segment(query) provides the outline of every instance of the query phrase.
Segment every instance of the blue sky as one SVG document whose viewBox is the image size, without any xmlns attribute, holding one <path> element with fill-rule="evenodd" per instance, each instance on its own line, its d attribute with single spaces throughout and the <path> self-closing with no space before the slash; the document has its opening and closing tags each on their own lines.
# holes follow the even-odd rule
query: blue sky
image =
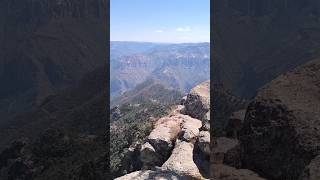
<svg viewBox="0 0 320 180">
<path fill-rule="evenodd" d="M 110 0 L 110 37 L 111 41 L 133 41 L 156 42 L 168 42 L 172 43 L 193 42 L 210 42 L 210 0 Z"/>
</svg>

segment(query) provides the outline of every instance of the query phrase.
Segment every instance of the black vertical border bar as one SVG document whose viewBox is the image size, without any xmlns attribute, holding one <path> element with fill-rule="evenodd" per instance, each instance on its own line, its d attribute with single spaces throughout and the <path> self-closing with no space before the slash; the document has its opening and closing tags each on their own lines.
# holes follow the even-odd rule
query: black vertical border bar
<svg viewBox="0 0 320 180">
<path fill-rule="evenodd" d="M 106 87 L 105 86 L 106 100 L 106 107 L 105 109 L 107 116 L 105 127 L 105 139 L 106 143 L 105 144 L 106 152 L 105 159 L 107 163 L 106 164 L 105 171 L 106 169 L 108 179 L 111 179 L 110 166 L 110 116 L 110 66 L 110 0 L 103 0 L 104 12 L 104 19 L 103 23 L 104 25 L 104 29 L 106 33 L 106 39 L 105 50 L 106 48 L 105 66 L 106 82 L 104 82 Z"/>
<path fill-rule="evenodd" d="M 214 10 L 214 2 L 219 0 L 210 0 L 210 146 L 211 152 L 213 147 L 214 121 L 214 106 L 213 102 L 214 98 L 213 97 L 215 93 L 214 92 L 214 59 L 214 37 L 213 33 L 214 29 L 213 25 L 214 19 L 214 14 L 213 10 Z M 213 161 L 212 153 L 210 154 L 209 171 L 209 176 L 211 180 L 212 178 L 212 169 L 211 165 Z"/>
</svg>

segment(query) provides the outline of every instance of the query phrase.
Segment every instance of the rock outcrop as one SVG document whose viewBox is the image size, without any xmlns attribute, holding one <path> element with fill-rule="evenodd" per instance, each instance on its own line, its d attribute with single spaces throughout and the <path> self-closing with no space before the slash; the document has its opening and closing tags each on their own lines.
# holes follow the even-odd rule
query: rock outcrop
<svg viewBox="0 0 320 180">
<path fill-rule="evenodd" d="M 210 156 L 211 151 L 210 148 L 210 132 L 208 131 L 200 131 L 198 141 L 198 146 L 203 153 L 208 156 Z"/>
<path fill-rule="evenodd" d="M 161 154 L 158 154 L 154 148 L 150 143 L 146 142 L 146 143 L 142 145 L 140 152 L 140 160 L 143 162 L 144 168 L 148 169 L 148 168 L 156 166 L 160 166 L 162 163 L 162 159 L 160 155 Z"/>
<path fill-rule="evenodd" d="M 157 120 L 154 124 L 154 128 L 146 139 L 140 150 L 140 159 L 143 164 L 143 169 L 147 171 L 137 171 L 118 178 L 119 180 L 126 179 L 198 179 L 204 179 L 204 177 L 208 177 L 208 170 L 204 169 L 209 165 L 210 143 L 210 131 L 203 131 L 204 120 L 208 121 L 210 118 L 205 116 L 209 116 L 210 104 L 209 81 L 208 81 L 194 88 L 188 96 L 183 105 L 174 106 L 170 114 Z M 189 109 L 186 111 L 186 104 L 188 104 Z M 197 113 L 201 113 L 201 115 L 197 117 Z"/>
<path fill-rule="evenodd" d="M 188 142 L 177 140 L 175 147 L 169 159 L 162 165 L 162 169 L 175 172 L 176 173 L 182 176 L 187 177 L 191 177 L 195 179 L 201 179 L 202 177 L 196 164 L 194 163 L 193 158 L 193 154 L 194 144 Z"/>
<path fill-rule="evenodd" d="M 298 179 L 302 172 L 312 159 L 320 154 L 320 111 L 319 107 L 320 101 L 320 60 L 317 59 L 279 77 L 260 90 L 253 102 L 251 102 L 247 110 L 246 117 L 240 134 L 241 148 L 244 166 L 257 171 L 263 174 L 268 178 L 273 179 Z"/>
<path fill-rule="evenodd" d="M 147 140 L 155 149 L 158 152 L 165 158 L 169 157 L 170 152 L 174 146 L 174 143 L 177 138 L 177 137 L 181 130 L 181 124 L 183 121 L 183 115 L 177 115 L 169 117 L 164 117 L 158 120 L 156 123 L 155 127 L 150 134 L 147 139 Z"/>
<path fill-rule="evenodd" d="M 180 139 L 181 139 L 188 142 L 192 142 L 194 143 L 199 136 L 199 130 L 202 126 L 202 124 L 200 120 L 192 118 L 189 116 L 184 115 L 183 121 L 181 125 Z M 181 116 L 183 116 L 182 114 Z"/>
<path fill-rule="evenodd" d="M 210 107 L 210 81 L 205 81 L 207 82 L 202 83 L 191 90 L 191 91 L 187 96 L 187 98 L 184 104 L 185 106 L 185 114 L 189 115 L 192 117 L 202 120 L 206 119 L 206 115 L 208 111 L 209 113 Z"/>
<path fill-rule="evenodd" d="M 280 180 L 285 179 L 295 180 L 300 178 L 301 174 L 315 157 L 319 155 L 319 103 L 319 79 L 319 62 L 312 62 L 307 65 L 303 65 L 316 57 L 319 57 L 320 41 L 315 41 L 319 35 L 319 2 L 312 0 L 308 1 L 266 0 L 249 0 L 244 2 L 229 0 L 222 0 L 213 2 L 215 20 L 213 24 L 216 30 L 213 34 L 215 44 L 213 72 L 215 72 L 212 81 L 223 86 L 233 94 L 240 97 L 255 98 L 249 105 L 241 128 L 231 121 L 226 128 L 228 137 L 234 138 L 239 137 L 242 161 L 242 168 L 247 168 L 256 172 L 268 179 Z M 228 108 L 226 101 L 214 93 L 218 101 L 213 102 L 216 110 L 221 113 Z M 215 122 L 227 122 L 230 114 L 226 113 L 219 116 L 215 113 L 213 117 Z M 293 70 L 293 69 L 302 65 L 304 67 Z M 285 71 L 290 73 L 282 75 Z M 310 178 L 308 175 L 303 177 Z"/>
</svg>

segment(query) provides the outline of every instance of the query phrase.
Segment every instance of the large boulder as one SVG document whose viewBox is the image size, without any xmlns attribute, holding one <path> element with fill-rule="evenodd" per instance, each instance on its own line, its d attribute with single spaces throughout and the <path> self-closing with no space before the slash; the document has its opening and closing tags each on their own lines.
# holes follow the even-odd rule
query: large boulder
<svg viewBox="0 0 320 180">
<path fill-rule="evenodd" d="M 241 164 L 240 155 L 240 149 L 239 142 L 237 139 L 233 139 L 224 137 L 220 137 L 215 140 L 215 145 L 212 150 L 212 157 L 211 157 L 214 163 L 219 164 L 226 164 L 235 167 L 239 168 Z"/>
<path fill-rule="evenodd" d="M 260 90 L 253 102 L 251 102 L 247 110 L 246 117 L 240 134 L 242 158 L 242 161 L 246 167 L 262 173 L 271 179 L 297 179 L 305 168 L 314 157 L 320 154 L 320 110 L 319 106 L 320 102 L 320 60 L 316 60 L 279 77 Z"/>
<path fill-rule="evenodd" d="M 181 128 L 180 139 L 188 142 L 192 142 L 194 143 L 199 135 L 199 128 L 201 128 L 202 124 L 202 123 L 200 120 L 192 118 L 189 116 L 185 115 L 181 115 L 179 116 L 183 117 L 183 121 L 181 125 Z"/>
<path fill-rule="evenodd" d="M 181 130 L 181 123 L 183 122 L 184 116 L 182 115 L 174 115 L 170 117 L 167 116 L 162 118 L 161 118 L 156 122 L 155 127 L 150 134 L 147 139 L 147 140 L 155 149 L 161 156 L 166 158 L 170 155 L 170 151 L 173 149 L 174 143 L 177 138 L 177 137 Z"/>
<path fill-rule="evenodd" d="M 184 104 L 185 106 L 185 114 L 189 115 L 194 118 L 196 118 L 202 120 L 206 119 L 206 115 L 208 111 L 209 113 L 210 107 L 210 81 L 206 81 L 197 86 L 193 88 L 187 96 L 187 98 Z"/>
<path fill-rule="evenodd" d="M 140 152 L 140 159 L 143 163 L 144 169 L 148 169 L 153 167 L 156 166 L 160 166 L 163 162 L 163 158 L 158 154 L 154 148 L 150 143 L 146 142 L 146 143 L 142 145 Z"/>
<path fill-rule="evenodd" d="M 162 169 L 165 170 L 172 171 L 182 176 L 191 177 L 195 179 L 201 179 L 202 177 L 196 164 L 194 163 L 193 158 L 193 153 L 194 145 L 191 143 L 183 141 L 177 140 L 174 150 L 173 150 L 171 155 L 167 161 L 162 165 Z"/>
<path fill-rule="evenodd" d="M 137 171 L 135 170 L 141 169 L 141 168 L 143 164 L 140 159 L 140 157 L 139 157 L 142 145 L 142 142 L 138 141 L 137 141 L 133 143 L 128 149 L 124 151 L 124 156 L 121 162 L 122 168 L 126 170 L 128 172 Z"/>
</svg>

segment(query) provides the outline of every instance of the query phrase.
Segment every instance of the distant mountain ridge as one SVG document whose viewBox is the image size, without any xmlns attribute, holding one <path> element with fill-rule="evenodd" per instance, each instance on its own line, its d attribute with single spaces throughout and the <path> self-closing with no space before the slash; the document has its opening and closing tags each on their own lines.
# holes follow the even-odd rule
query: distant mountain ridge
<svg viewBox="0 0 320 180">
<path fill-rule="evenodd" d="M 209 43 L 189 43 L 177 44 L 155 43 L 123 42 L 111 42 L 110 77 L 110 89 L 111 97 L 115 97 L 135 87 L 136 85 L 141 83 L 150 78 L 158 79 L 183 92 L 187 92 L 197 84 L 209 79 L 210 69 L 210 48 Z M 119 50 L 128 50 L 128 53 L 124 52 L 119 53 Z"/>
<path fill-rule="evenodd" d="M 127 103 L 134 103 L 134 102 L 138 103 L 141 101 L 147 101 L 160 102 L 163 104 L 167 104 L 176 103 L 177 98 L 178 100 L 182 97 L 182 93 L 179 91 L 169 87 L 169 86 L 158 80 L 154 79 L 149 79 L 144 82 L 138 85 L 133 89 L 126 92 L 120 96 L 113 99 L 110 103 L 110 107 L 117 106 Z"/>
</svg>

